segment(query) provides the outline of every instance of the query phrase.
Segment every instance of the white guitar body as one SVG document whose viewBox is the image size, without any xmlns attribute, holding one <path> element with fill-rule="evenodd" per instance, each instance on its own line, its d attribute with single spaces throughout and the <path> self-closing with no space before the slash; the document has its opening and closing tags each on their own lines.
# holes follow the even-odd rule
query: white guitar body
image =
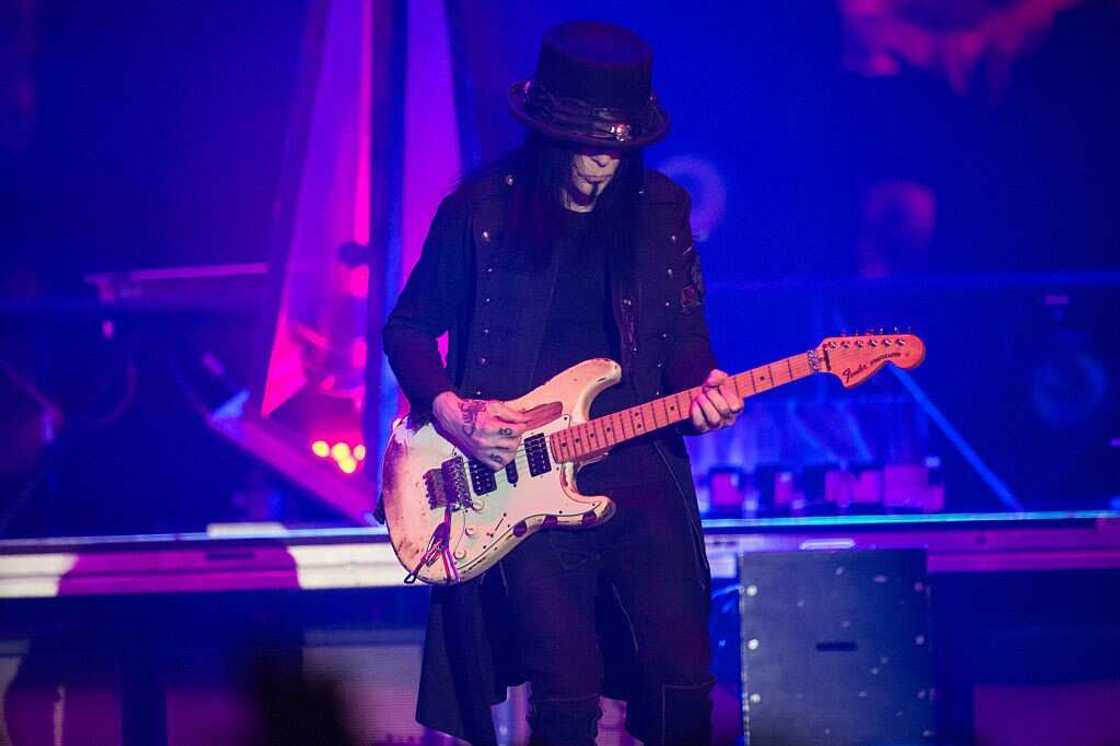
<svg viewBox="0 0 1120 746">
<path fill-rule="evenodd" d="M 498 472 L 468 458 L 429 423 L 402 418 L 395 423 L 382 464 L 382 500 L 391 543 L 407 573 L 406 583 L 418 579 L 431 584 L 451 584 L 477 577 L 540 528 L 577 528 L 599 524 L 611 516 L 616 506 L 607 497 L 580 495 L 575 476 L 580 467 L 602 458 L 610 447 L 689 419 L 690 403 L 703 394 L 703 387 L 693 387 L 589 421 L 589 409 L 597 394 L 621 380 L 621 368 L 615 361 L 599 358 L 577 364 L 521 398 L 505 403 L 527 415 L 530 422 L 514 462 Z M 918 366 L 925 357 L 925 345 L 919 337 L 898 332 L 825 338 L 817 348 L 730 376 L 718 384 L 725 398 L 746 398 L 821 372 L 835 375 L 846 388 L 858 385 L 890 363 L 906 370 Z"/>
<path fill-rule="evenodd" d="M 472 466 L 468 457 L 442 435 L 431 421 L 415 427 L 406 416 L 395 421 L 383 461 L 382 497 L 391 543 L 399 560 L 413 577 L 432 584 L 456 583 L 476 577 L 542 527 L 579 528 L 598 524 L 612 516 L 615 506 L 606 496 L 581 496 L 576 485 L 576 471 L 606 454 L 588 460 L 562 463 L 548 449 L 548 434 L 588 420 L 591 403 L 600 392 L 619 382 L 622 368 L 612 360 L 599 358 L 580 362 L 524 396 L 505 404 L 530 415 L 531 427 L 522 438 L 523 447 L 514 463 L 516 474 L 505 468 L 495 472 L 475 462 Z M 476 480 L 471 472 L 480 468 L 494 477 L 492 490 L 483 474 Z M 530 472 L 542 469 L 541 448 L 547 454 L 548 470 L 535 474 Z"/>
</svg>

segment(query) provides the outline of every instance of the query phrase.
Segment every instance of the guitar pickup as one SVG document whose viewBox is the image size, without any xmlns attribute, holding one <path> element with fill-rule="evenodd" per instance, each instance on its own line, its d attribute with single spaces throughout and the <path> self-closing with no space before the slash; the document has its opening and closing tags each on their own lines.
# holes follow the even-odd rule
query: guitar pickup
<svg viewBox="0 0 1120 746">
<path fill-rule="evenodd" d="M 473 459 L 469 461 L 469 468 L 471 484 L 476 495 L 483 495 L 491 493 L 497 489 L 497 485 L 495 472 L 490 469 L 477 460 Z"/>
<path fill-rule="evenodd" d="M 534 477 L 551 471 L 551 462 L 544 433 L 539 433 L 524 440 L 525 448 L 530 476 Z"/>
</svg>

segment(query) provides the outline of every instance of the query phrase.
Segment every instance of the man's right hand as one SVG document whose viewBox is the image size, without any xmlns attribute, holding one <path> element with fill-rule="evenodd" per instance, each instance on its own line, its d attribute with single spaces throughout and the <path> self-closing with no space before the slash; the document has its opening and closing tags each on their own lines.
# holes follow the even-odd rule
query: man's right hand
<svg viewBox="0 0 1120 746">
<path fill-rule="evenodd" d="M 496 400 L 462 399 L 451 391 L 445 391 L 434 398 L 433 413 L 444 434 L 471 457 L 495 469 L 503 468 L 513 460 L 523 434 L 527 428 L 528 418 L 523 414 Z"/>
</svg>

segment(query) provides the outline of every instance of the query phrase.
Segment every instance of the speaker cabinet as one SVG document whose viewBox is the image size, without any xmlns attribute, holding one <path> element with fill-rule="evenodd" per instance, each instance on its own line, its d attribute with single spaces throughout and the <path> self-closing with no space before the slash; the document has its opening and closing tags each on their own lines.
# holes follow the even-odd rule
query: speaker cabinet
<svg viewBox="0 0 1120 746">
<path fill-rule="evenodd" d="M 744 736 L 747 746 L 804 746 L 832 744 L 839 746 L 905 746 L 934 743 L 928 599 L 924 551 L 908 551 L 744 553 L 740 559 L 740 639 Z"/>
</svg>

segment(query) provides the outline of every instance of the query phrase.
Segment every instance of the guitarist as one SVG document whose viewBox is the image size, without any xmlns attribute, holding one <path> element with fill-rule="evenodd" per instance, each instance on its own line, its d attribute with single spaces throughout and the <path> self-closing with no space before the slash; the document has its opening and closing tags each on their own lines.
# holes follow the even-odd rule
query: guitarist
<svg viewBox="0 0 1120 746">
<path fill-rule="evenodd" d="M 525 145 L 505 160 L 469 179 L 441 203 L 417 264 L 383 330 L 384 351 L 415 413 L 431 412 L 443 433 L 473 457 L 497 470 L 509 463 L 526 427 L 526 416 L 504 405 L 581 360 L 606 356 L 622 363 L 622 382 L 598 396 L 590 414 L 597 417 L 674 391 L 704 384 L 691 404 L 691 433 L 733 425 L 743 403 L 717 388 L 728 376 L 717 368 L 707 336 L 699 261 L 690 235 L 688 195 L 668 178 L 643 166 L 642 149 L 665 136 L 669 121 L 651 91 L 651 51 L 633 31 L 601 23 L 571 21 L 545 33 L 534 79 L 516 84 L 508 94 L 512 113 L 530 129 Z M 628 701 L 626 729 L 647 744 L 702 744 L 710 741 L 709 575 L 683 432 L 663 430 L 620 445 L 603 460 L 578 472 L 581 493 L 609 495 L 619 506 L 613 519 L 596 528 L 538 531 L 483 577 L 458 585 L 433 588 L 417 717 L 425 725 L 480 744 L 497 742 L 488 707 L 504 698 L 506 685 L 530 681 L 532 744 L 594 744 L 601 693 Z M 449 332 L 447 367 L 441 361 L 435 339 Z"/>
</svg>

